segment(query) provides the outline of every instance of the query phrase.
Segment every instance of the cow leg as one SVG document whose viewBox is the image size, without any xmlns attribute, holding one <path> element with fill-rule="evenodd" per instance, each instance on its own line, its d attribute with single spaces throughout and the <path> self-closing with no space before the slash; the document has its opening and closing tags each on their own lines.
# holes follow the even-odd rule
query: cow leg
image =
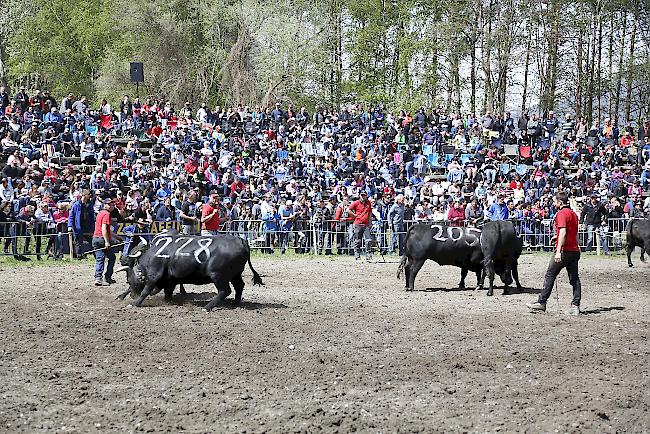
<svg viewBox="0 0 650 434">
<path fill-rule="evenodd" d="M 178 285 L 180 286 L 179 291 L 180 289 L 180 294 L 183 296 L 187 295 L 186 294 L 186 292 L 183 284 Z"/>
<path fill-rule="evenodd" d="M 141 306 L 141 305 L 145 299 L 152 291 L 155 287 L 155 283 L 148 282 L 145 286 L 141 293 L 140 297 L 131 303 L 131 306 L 137 307 Z"/>
<path fill-rule="evenodd" d="M 505 267 L 504 274 L 504 286 L 503 295 L 507 295 L 509 292 L 509 288 L 513 281 L 512 273 L 513 273 L 511 266 L 506 265 Z"/>
<path fill-rule="evenodd" d="M 419 272 L 423 265 L 425 261 L 423 260 L 414 260 L 412 264 L 411 265 L 410 270 L 408 276 L 408 290 L 413 292 L 414 288 L 414 283 L 418 272 Z"/>
<path fill-rule="evenodd" d="M 518 262 L 514 260 L 512 267 L 512 276 L 516 284 L 517 288 L 518 291 L 524 290 L 519 280 L 518 271 Z"/>
<path fill-rule="evenodd" d="M 641 254 L 640 259 L 642 262 L 646 262 L 645 257 L 646 249 L 645 251 L 645 246 L 650 246 L 650 239 L 648 239 L 644 241 L 644 245 L 642 246 L 641 247 Z"/>
<path fill-rule="evenodd" d="M 209 301 L 209 303 L 203 308 L 207 311 L 209 311 L 220 304 L 220 303 L 230 295 L 231 291 L 229 281 L 218 280 L 214 280 L 214 283 L 219 293 Z"/>
<path fill-rule="evenodd" d="M 489 286 L 487 294 L 487 296 L 491 296 L 493 295 L 493 291 L 494 279 L 495 275 L 494 262 L 492 258 L 486 260 L 484 266 L 485 272 L 487 275 L 489 279 Z"/>
<path fill-rule="evenodd" d="M 164 287 L 164 293 L 165 301 L 167 302 L 171 302 L 173 298 L 173 292 L 175 287 L 176 286 L 171 284 Z"/>
<path fill-rule="evenodd" d="M 629 241 L 626 247 L 626 251 L 627 257 L 628 267 L 633 267 L 633 265 L 631 259 L 631 255 L 633 252 L 635 248 L 635 244 L 633 242 Z M 643 261 L 643 255 L 643 247 L 641 251 L 641 257 Z"/>
<path fill-rule="evenodd" d="M 127 295 L 131 292 L 131 289 L 129 289 L 124 292 L 119 294 L 116 298 L 116 300 L 124 300 Z"/>
<path fill-rule="evenodd" d="M 480 269 L 476 270 L 475 271 L 477 279 L 477 283 L 476 290 L 483 289 L 483 280 L 482 280 L 484 275 L 483 270 L 481 267 Z"/>
<path fill-rule="evenodd" d="M 411 270 L 412 260 L 409 258 L 406 263 L 405 268 L 404 266 L 405 280 L 405 287 L 408 292 L 409 289 L 409 282 L 410 274 Z"/>
<path fill-rule="evenodd" d="M 465 278 L 466 278 L 468 273 L 468 269 L 466 268 L 461 268 L 461 280 L 459 284 L 459 289 L 465 289 Z"/>
<path fill-rule="evenodd" d="M 237 305 L 241 303 L 242 295 L 245 284 L 244 282 L 241 274 L 239 274 L 231 279 L 231 284 L 232 282 L 235 292 L 235 304 Z"/>
</svg>

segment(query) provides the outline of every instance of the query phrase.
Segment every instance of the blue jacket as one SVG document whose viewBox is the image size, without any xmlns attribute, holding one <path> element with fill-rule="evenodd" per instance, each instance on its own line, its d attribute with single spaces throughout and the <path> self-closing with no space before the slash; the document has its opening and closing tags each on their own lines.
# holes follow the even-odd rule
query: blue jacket
<svg viewBox="0 0 650 434">
<path fill-rule="evenodd" d="M 488 213 L 490 221 L 501 220 L 507 220 L 509 215 L 509 211 L 505 203 L 501 206 L 495 202 L 489 208 Z"/>
<path fill-rule="evenodd" d="M 94 232 L 94 228 L 95 216 L 92 201 L 85 205 L 80 200 L 76 200 L 73 204 L 69 215 L 68 226 L 75 234 L 92 233 Z"/>
</svg>

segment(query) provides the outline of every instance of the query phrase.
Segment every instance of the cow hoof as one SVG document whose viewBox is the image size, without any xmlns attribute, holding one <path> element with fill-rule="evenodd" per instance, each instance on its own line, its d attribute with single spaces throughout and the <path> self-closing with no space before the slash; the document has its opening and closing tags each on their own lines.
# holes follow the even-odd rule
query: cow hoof
<svg viewBox="0 0 650 434">
<path fill-rule="evenodd" d="M 464 290 L 466 289 L 465 285 L 459 285 L 458 288 L 460 290 Z"/>
<path fill-rule="evenodd" d="M 210 313 L 211 309 L 203 308 L 203 311 L 206 313 Z"/>
<path fill-rule="evenodd" d="M 487 294 L 487 296 L 493 296 L 493 292 L 492 291 L 488 291 Z"/>
<path fill-rule="evenodd" d="M 476 288 L 475 286 L 475 291 L 479 290 L 483 290 L 484 288 L 481 286 L 477 286 Z"/>
<path fill-rule="evenodd" d="M 129 304 L 125 306 L 127 309 L 135 308 L 136 306 L 132 304 Z"/>
<path fill-rule="evenodd" d="M 629 263 L 631 264 L 628 264 L 628 267 L 631 268 L 633 267 L 633 264 Z"/>
</svg>

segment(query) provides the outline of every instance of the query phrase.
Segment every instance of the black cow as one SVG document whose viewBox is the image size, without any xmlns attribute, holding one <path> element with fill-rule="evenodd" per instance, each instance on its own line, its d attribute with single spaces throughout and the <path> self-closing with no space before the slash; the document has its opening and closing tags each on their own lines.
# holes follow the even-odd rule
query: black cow
<svg viewBox="0 0 650 434">
<path fill-rule="evenodd" d="M 487 222 L 481 229 L 449 226 L 441 224 L 426 225 L 422 224 L 412 226 L 407 234 L 405 255 L 403 256 L 398 269 L 398 279 L 405 270 L 407 290 L 414 290 L 414 284 L 417 274 L 427 259 L 433 260 L 440 265 L 453 265 L 461 268 L 460 289 L 465 287 L 465 278 L 470 270 L 477 274 L 477 289 L 484 287 L 485 275 L 489 277 L 488 296 L 493 295 L 493 285 L 495 272 L 499 274 L 505 285 L 504 292 L 506 294 L 514 276 L 518 288 L 522 288 L 518 278 L 517 261 L 523 249 L 521 240 L 517 235 L 512 222 Z"/>
<path fill-rule="evenodd" d="M 650 249 L 650 219 L 643 220 L 631 220 L 627 227 L 627 234 L 626 239 L 627 245 L 626 249 L 628 265 L 629 267 L 633 267 L 631 259 L 631 254 L 637 246 L 641 248 L 641 254 L 640 258 L 642 262 L 645 262 L 645 255 L 646 249 Z"/>
<path fill-rule="evenodd" d="M 117 297 L 123 299 L 130 293 L 134 297 L 139 296 L 131 305 L 140 306 L 146 297 L 164 289 L 166 299 L 170 299 L 177 284 L 189 284 L 200 285 L 213 283 L 217 287 L 218 293 L 204 308 L 208 311 L 220 304 L 231 293 L 230 282 L 235 290 L 235 302 L 240 303 L 244 286 L 242 275 L 247 262 L 253 272 L 253 285 L 263 285 L 262 279 L 253 268 L 250 259 L 250 247 L 244 239 L 230 235 L 204 236 L 187 236 L 174 233 L 157 235 L 150 243 L 142 242 L 128 255 L 126 268 L 129 289 Z"/>
</svg>

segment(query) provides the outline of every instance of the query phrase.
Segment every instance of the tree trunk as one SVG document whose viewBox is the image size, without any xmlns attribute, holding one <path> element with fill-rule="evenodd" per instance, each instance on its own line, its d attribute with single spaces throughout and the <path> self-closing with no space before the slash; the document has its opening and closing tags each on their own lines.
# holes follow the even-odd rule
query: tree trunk
<svg viewBox="0 0 650 434">
<path fill-rule="evenodd" d="M 613 94 L 612 90 L 613 76 L 613 71 L 614 31 L 615 33 L 614 20 L 615 14 L 613 11 L 610 16 L 609 23 L 609 47 L 608 58 L 608 84 L 607 88 L 608 100 L 608 109 L 609 117 L 616 122 L 618 121 L 618 116 L 613 113 Z"/>
<path fill-rule="evenodd" d="M 491 63 L 492 39 L 492 18 L 493 0 L 490 0 L 488 13 L 487 16 L 487 32 L 482 32 L 481 53 L 482 61 L 482 66 L 485 77 L 483 108 L 483 113 L 493 110 L 494 102 L 494 93 L 492 80 Z M 485 17 L 484 11 L 482 11 L 482 16 Z"/>
<path fill-rule="evenodd" d="M 576 88 L 575 110 L 576 114 L 576 120 L 582 116 L 582 90 L 583 79 L 584 79 L 582 70 L 583 66 L 583 36 L 582 25 L 579 26 L 577 33 L 578 33 L 577 48 L 577 54 L 576 59 L 577 63 L 576 67 L 577 71 Z"/>
<path fill-rule="evenodd" d="M 601 12 L 599 8 L 597 15 L 598 23 L 597 55 L 597 74 L 596 97 L 596 105 L 597 120 L 599 123 L 602 119 L 601 107 L 602 87 L 602 34 L 603 24 L 601 18 Z"/>
<path fill-rule="evenodd" d="M 471 88 L 470 103 L 471 113 L 475 115 L 476 109 L 476 90 L 477 86 L 476 67 L 476 43 L 477 39 L 475 38 L 471 46 L 470 54 L 471 60 L 470 82 Z"/>
<path fill-rule="evenodd" d="M 589 55 L 587 63 L 589 71 L 585 110 L 589 123 L 593 122 L 593 101 L 594 79 L 594 61 L 596 49 L 596 37 L 595 33 L 596 25 L 595 21 L 597 16 L 593 15 L 593 21 L 590 26 L 590 34 L 588 50 Z"/>
<path fill-rule="evenodd" d="M 527 23 L 527 32 L 526 41 L 527 39 L 526 50 L 524 68 L 523 85 L 522 98 L 522 102 L 521 109 L 522 113 L 526 111 L 529 71 L 531 51 L 531 41 L 532 37 L 531 32 L 531 20 L 532 19 L 528 18 Z"/>
<path fill-rule="evenodd" d="M 7 86 L 6 75 L 6 51 L 5 46 L 3 41 L 0 41 L 0 86 Z"/>
<path fill-rule="evenodd" d="M 619 117 L 620 103 L 623 69 L 625 45 L 626 30 L 627 24 L 627 16 L 625 12 L 622 13 L 623 19 L 621 30 L 621 38 L 620 45 L 619 58 L 617 72 L 617 76 L 616 91 L 614 99 L 614 111 L 616 119 Z"/>
<path fill-rule="evenodd" d="M 634 53 L 637 29 L 637 16 L 635 15 L 633 19 L 631 34 L 629 55 L 627 69 L 627 92 L 625 108 L 625 122 L 628 123 L 630 122 L 631 107 L 633 82 L 632 81 L 633 76 L 634 60 Z"/>
</svg>

